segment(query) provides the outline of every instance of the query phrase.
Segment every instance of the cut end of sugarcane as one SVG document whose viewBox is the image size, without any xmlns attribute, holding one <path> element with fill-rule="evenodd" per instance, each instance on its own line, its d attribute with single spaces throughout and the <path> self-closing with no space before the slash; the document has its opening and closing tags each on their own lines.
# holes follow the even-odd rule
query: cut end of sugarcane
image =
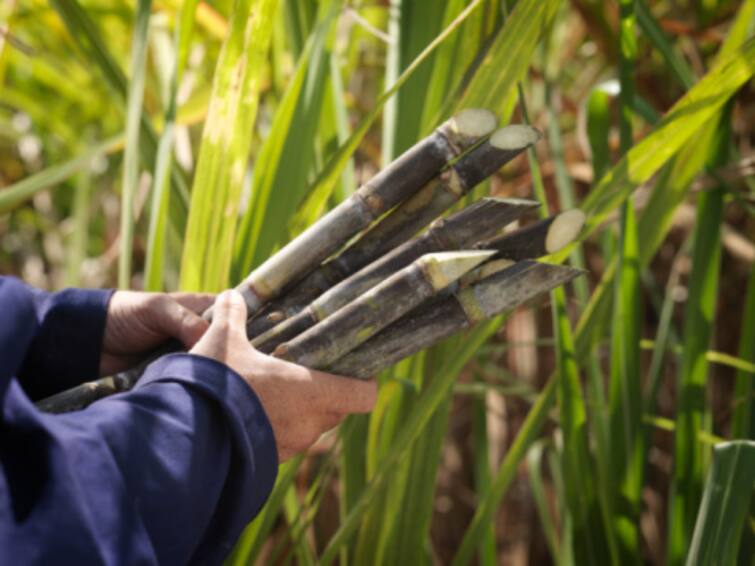
<svg viewBox="0 0 755 566">
<path fill-rule="evenodd" d="M 464 276 L 460 282 L 462 288 L 471 285 L 491 276 L 496 273 L 512 266 L 515 262 L 509 259 L 498 259 L 488 261 Z"/>
<path fill-rule="evenodd" d="M 452 128 L 455 133 L 466 138 L 472 139 L 485 137 L 495 130 L 497 123 L 497 119 L 494 113 L 487 109 L 475 108 L 469 108 L 461 111 L 452 118 Z"/>
<path fill-rule="evenodd" d="M 442 252 L 423 255 L 418 261 L 425 274 L 428 281 L 437 291 L 443 289 L 494 255 L 496 251 L 484 250 L 477 251 L 464 251 Z"/>
<path fill-rule="evenodd" d="M 495 147 L 502 150 L 519 150 L 524 149 L 536 143 L 542 136 L 540 132 L 535 128 L 527 125 L 510 125 L 495 131 L 490 138 L 490 144 Z"/>
<path fill-rule="evenodd" d="M 548 231 L 546 238 L 545 247 L 548 254 L 554 253 L 562 249 L 574 240 L 582 229 L 586 218 L 585 213 L 578 209 L 571 209 L 560 214 L 555 218 Z"/>
</svg>

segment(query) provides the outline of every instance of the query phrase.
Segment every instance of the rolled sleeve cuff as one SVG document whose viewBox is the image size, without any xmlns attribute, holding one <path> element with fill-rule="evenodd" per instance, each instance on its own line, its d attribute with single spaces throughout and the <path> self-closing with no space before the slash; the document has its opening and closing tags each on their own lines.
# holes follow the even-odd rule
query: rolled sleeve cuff
<svg viewBox="0 0 755 566">
<path fill-rule="evenodd" d="M 244 464 L 251 466 L 251 474 L 245 474 L 248 480 L 239 498 L 248 502 L 251 518 L 259 512 L 272 491 L 278 472 L 278 455 L 272 427 L 259 399 L 251 387 L 231 368 L 210 358 L 190 354 L 180 353 L 165 356 L 151 364 L 134 389 L 148 388 L 151 384 L 168 381 L 183 383 L 218 402 L 225 413 L 233 439 Z"/>
<path fill-rule="evenodd" d="M 108 304 L 115 290 L 97 290 L 67 289 L 62 291 L 48 294 L 35 290 L 37 314 L 41 324 L 27 355 L 23 372 L 26 377 L 24 387 L 32 399 L 38 399 L 98 377 L 102 343 L 107 316 Z"/>
</svg>

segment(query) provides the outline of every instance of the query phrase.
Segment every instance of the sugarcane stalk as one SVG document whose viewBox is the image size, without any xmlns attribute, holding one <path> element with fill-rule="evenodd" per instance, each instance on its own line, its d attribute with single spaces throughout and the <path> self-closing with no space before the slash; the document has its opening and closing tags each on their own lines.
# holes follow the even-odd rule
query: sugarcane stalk
<svg viewBox="0 0 755 566">
<path fill-rule="evenodd" d="M 496 130 L 490 138 L 461 156 L 454 164 L 424 186 L 363 235 L 360 239 L 337 256 L 313 271 L 258 317 L 250 320 L 247 330 L 250 339 L 260 335 L 280 322 L 294 315 L 319 295 L 382 255 L 404 242 L 456 203 L 479 183 L 536 142 L 542 135 L 533 127 L 522 125 L 513 125 Z"/>
<path fill-rule="evenodd" d="M 583 272 L 570 267 L 526 261 L 522 261 L 444 299 L 418 308 L 387 327 L 328 367 L 329 372 L 361 378 L 367 378 L 411 355 L 433 345 L 455 333 L 468 328 L 480 321 L 494 317 L 571 280 Z"/>
<path fill-rule="evenodd" d="M 397 272 L 381 283 L 294 339 L 278 346 L 272 355 L 315 369 L 323 369 L 388 325 L 447 287 L 494 254 L 487 251 L 462 251 L 427 254 Z"/>
<path fill-rule="evenodd" d="M 585 222 L 585 215 L 580 209 L 571 209 L 503 235 L 480 243 L 476 247 L 483 249 L 492 249 L 497 251 L 496 258 L 517 261 L 536 258 L 555 253 L 563 248 L 574 240 L 581 230 Z"/>
<path fill-rule="evenodd" d="M 386 212 L 409 197 L 423 186 L 451 161 L 492 133 L 498 121 L 493 113 L 485 109 L 465 109 L 439 126 L 432 134 L 420 141 L 372 178 L 349 198 L 327 214 L 257 268 L 235 288 L 243 295 L 250 317 L 260 310 L 267 301 L 276 296 L 287 286 L 297 281 Z M 167 343 L 156 348 L 142 363 L 116 376 L 118 381 L 133 386 L 150 363 L 163 355 L 180 350 L 174 343 Z M 211 305 L 202 315 L 210 321 L 213 310 Z"/>
<path fill-rule="evenodd" d="M 268 300 L 315 265 L 383 213 L 406 197 L 419 182 L 420 176 L 430 177 L 448 162 L 487 136 L 494 129 L 495 117 L 487 110 L 469 109 L 462 112 L 442 125 L 430 136 L 417 144 L 355 193 L 354 197 L 330 213 L 252 273 L 239 288 L 251 312 L 255 312 Z M 397 243 L 399 238 L 388 240 L 402 229 L 401 239 L 405 239 L 435 215 L 430 211 L 424 213 L 420 204 L 430 196 L 430 203 L 449 202 L 448 195 L 473 185 L 496 169 L 496 159 L 508 160 L 520 151 L 519 145 L 533 143 L 540 135 L 535 131 L 520 127 L 500 129 L 480 146 L 480 151 L 471 152 L 455 164 L 451 173 L 443 173 L 422 196 L 401 210 L 400 214 L 366 240 L 364 250 L 373 245 L 373 254 L 378 256 Z M 132 388 L 148 363 L 161 355 L 177 349 L 172 345 L 159 347 L 145 362 L 133 369 L 116 375 L 110 380 L 100 380 L 60 394 L 42 402 L 53 411 L 56 404 L 64 410 L 79 408 L 100 397 Z M 325 277 L 326 284 L 315 291 L 315 297 L 332 284 L 333 278 Z M 340 280 L 358 267 L 338 271 L 336 280 Z M 324 241 L 331 232 L 337 235 L 329 243 Z M 365 251 L 362 255 L 364 264 L 371 259 Z M 267 319 L 275 322 L 275 316 L 284 317 L 275 312 Z M 420 212 L 414 214 L 406 214 L 413 207 Z M 204 315 L 211 318 L 211 308 Z M 435 199 L 430 193 L 441 195 Z M 427 166 L 428 161 L 435 164 L 431 167 Z M 328 262 L 334 269 L 337 264 Z M 398 220 L 403 214 L 404 222 Z M 375 246 L 376 241 L 384 247 Z"/>
<path fill-rule="evenodd" d="M 468 249 L 478 242 L 487 239 L 500 232 L 504 226 L 539 206 L 536 200 L 485 198 L 448 217 L 437 220 L 421 235 L 390 252 L 323 293 L 307 307 L 251 341 L 252 345 L 265 353 L 270 353 L 281 343 L 293 338 L 332 314 L 397 271 L 405 267 L 425 254 L 444 251 Z"/>
<path fill-rule="evenodd" d="M 569 267 L 526 261 L 521 261 L 449 296 L 418 307 L 389 325 L 330 365 L 325 369 L 335 373 L 361 378 L 367 378 L 405 358 L 481 321 L 511 309 L 574 278 L 583 272 Z M 112 383 L 109 379 L 82 385 L 42 401 L 36 405 L 45 411 L 56 413 L 66 412 L 83 408 L 96 399 L 130 388 L 131 384 Z"/>
<path fill-rule="evenodd" d="M 236 287 L 244 298 L 251 316 L 272 298 L 278 295 L 289 285 L 300 279 L 378 218 L 421 188 L 452 160 L 490 134 L 495 129 L 496 119 L 492 112 L 482 109 L 466 109 L 446 121 L 427 137 L 417 143 L 376 175 L 347 199 L 328 213 L 258 267 Z M 211 307 L 204 315 L 211 319 Z"/>
<path fill-rule="evenodd" d="M 37 409 L 49 413 L 63 413 L 82 409 L 102 398 L 121 392 L 129 390 L 133 385 L 130 381 L 121 379 L 115 376 L 103 378 L 95 381 L 85 383 L 42 400 L 36 403 Z"/>
</svg>

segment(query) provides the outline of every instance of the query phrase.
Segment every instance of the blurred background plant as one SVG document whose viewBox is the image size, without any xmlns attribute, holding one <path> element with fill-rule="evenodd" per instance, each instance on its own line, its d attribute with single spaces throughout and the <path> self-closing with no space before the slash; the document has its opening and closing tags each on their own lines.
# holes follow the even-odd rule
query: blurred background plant
<svg viewBox="0 0 755 566">
<path fill-rule="evenodd" d="M 581 242 L 552 259 L 585 268 L 590 275 L 542 303 L 519 310 L 398 365 L 382 376 L 378 406 L 371 416 L 350 419 L 307 454 L 283 465 L 271 501 L 243 535 L 229 563 L 388 563 L 729 564 L 755 556 L 755 398 L 755 302 L 753 73 L 755 69 L 755 1 L 435 0 L 281 0 L 138 0 L 0 0 L 0 271 L 52 290 L 68 285 L 216 291 L 229 286 L 458 108 L 480 106 L 494 110 L 503 122 L 530 122 L 546 134 L 530 155 L 507 166 L 472 195 L 535 196 L 552 212 L 579 205 L 589 216 Z"/>
</svg>

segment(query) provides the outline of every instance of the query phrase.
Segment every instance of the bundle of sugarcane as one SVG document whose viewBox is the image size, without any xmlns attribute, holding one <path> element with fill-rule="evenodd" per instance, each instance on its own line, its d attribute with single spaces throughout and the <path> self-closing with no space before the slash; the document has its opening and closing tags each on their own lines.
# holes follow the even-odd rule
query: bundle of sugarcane
<svg viewBox="0 0 755 566">
<path fill-rule="evenodd" d="M 247 328 L 252 345 L 264 352 L 314 368 L 361 377 L 368 376 L 477 322 L 510 309 L 577 276 L 578 270 L 529 260 L 552 253 L 570 242 L 582 226 L 583 214 L 572 210 L 501 236 L 502 229 L 538 205 L 530 200 L 485 198 L 445 218 L 436 219 L 479 183 L 539 139 L 537 129 L 518 125 L 495 129 L 495 118 L 488 110 L 468 109 L 454 116 L 384 169 L 350 197 L 253 271 L 238 287 L 250 313 Z M 74 388 L 38 403 L 47 412 L 63 412 L 79 409 L 102 397 L 132 388 L 146 364 L 126 372 Z M 166 346 L 157 353 L 171 351 Z M 204 315 L 211 318 L 211 308 Z"/>
</svg>

